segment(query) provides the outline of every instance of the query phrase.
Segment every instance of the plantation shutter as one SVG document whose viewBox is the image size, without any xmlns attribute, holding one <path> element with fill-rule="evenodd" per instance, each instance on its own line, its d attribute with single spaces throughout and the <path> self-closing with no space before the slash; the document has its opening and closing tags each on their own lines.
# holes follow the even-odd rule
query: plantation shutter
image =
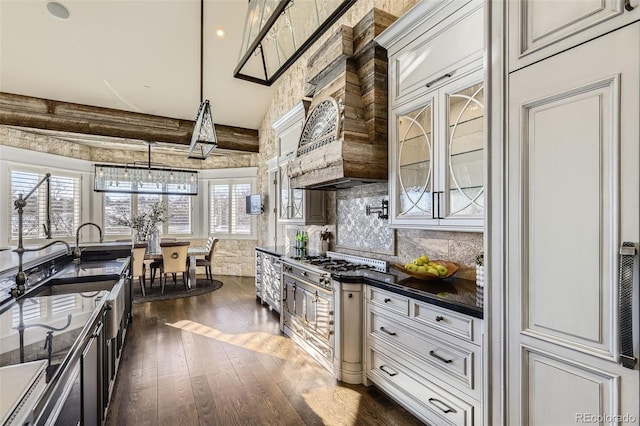
<svg viewBox="0 0 640 426">
<path fill-rule="evenodd" d="M 231 233 L 238 235 L 247 235 L 251 234 L 251 217 L 246 212 L 246 196 L 251 194 L 251 183 L 235 183 L 231 185 L 232 198 L 231 219 L 232 229 Z"/>
<path fill-rule="evenodd" d="M 212 233 L 229 233 L 229 220 L 230 202 L 229 195 L 230 191 L 229 184 L 210 184 L 210 229 Z"/>
<path fill-rule="evenodd" d="M 51 230 L 52 236 L 57 238 L 73 236 L 76 228 L 80 225 L 80 175 L 64 175 L 52 173 L 50 180 L 50 198 Z M 47 183 L 45 182 L 30 196 L 23 210 L 23 238 L 28 239 L 45 238 L 46 234 L 43 226 L 46 222 L 47 203 L 46 194 Z M 24 169 L 13 169 L 11 173 L 11 194 L 12 202 L 18 198 L 18 194 L 25 196 L 45 177 L 45 172 L 34 172 Z M 17 211 L 12 203 L 11 235 L 14 240 L 18 238 L 19 231 Z"/>
<path fill-rule="evenodd" d="M 187 195 L 168 195 L 168 207 L 167 211 L 169 216 L 168 227 L 168 234 L 191 234 L 191 197 Z"/>
<path fill-rule="evenodd" d="M 131 228 L 124 225 L 118 225 L 115 220 L 117 218 L 128 220 L 131 216 L 132 208 L 131 195 L 129 194 L 111 193 L 105 193 L 104 200 L 104 211 L 105 235 L 131 235 Z"/>
</svg>

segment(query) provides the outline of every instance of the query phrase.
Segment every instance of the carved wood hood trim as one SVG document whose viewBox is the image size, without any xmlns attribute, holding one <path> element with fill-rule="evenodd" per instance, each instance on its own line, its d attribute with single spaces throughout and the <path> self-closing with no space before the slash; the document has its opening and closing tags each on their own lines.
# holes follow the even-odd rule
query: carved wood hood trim
<svg viewBox="0 0 640 426">
<path fill-rule="evenodd" d="M 309 143 L 301 137 L 297 155 L 289 164 L 289 175 L 292 187 L 315 189 L 339 189 L 365 183 L 387 180 L 387 51 L 375 42 L 374 38 L 397 18 L 374 7 L 355 27 L 341 26 L 309 59 L 307 65 L 308 84 L 315 88 L 306 127 L 317 106 L 329 99 L 339 108 L 336 117 L 337 136 L 332 141 L 326 140 Z"/>
</svg>

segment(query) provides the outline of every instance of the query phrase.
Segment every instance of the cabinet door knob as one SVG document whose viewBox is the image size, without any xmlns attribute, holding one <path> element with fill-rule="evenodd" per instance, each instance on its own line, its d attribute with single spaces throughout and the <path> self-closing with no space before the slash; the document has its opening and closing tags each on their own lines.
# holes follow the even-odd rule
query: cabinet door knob
<svg viewBox="0 0 640 426">
<path fill-rule="evenodd" d="M 389 298 L 385 298 L 384 301 L 386 303 L 390 302 L 392 300 Z"/>
<path fill-rule="evenodd" d="M 435 320 L 438 322 L 443 321 L 444 319 L 444 317 L 440 316 L 436 316 Z"/>
</svg>

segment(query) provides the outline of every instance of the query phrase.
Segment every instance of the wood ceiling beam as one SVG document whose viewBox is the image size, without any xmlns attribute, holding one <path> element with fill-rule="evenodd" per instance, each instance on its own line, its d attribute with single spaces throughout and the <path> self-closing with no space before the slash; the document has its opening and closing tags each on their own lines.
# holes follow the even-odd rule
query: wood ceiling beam
<svg viewBox="0 0 640 426">
<path fill-rule="evenodd" d="M 126 111 L 51 100 L 0 92 L 0 124 L 5 125 L 91 135 L 96 135 L 156 142 L 172 143 L 189 146 L 195 121 L 171 118 Z M 218 140 L 218 149 L 255 153 L 259 152 L 258 130 L 222 125 L 216 123 L 215 127 Z"/>
</svg>

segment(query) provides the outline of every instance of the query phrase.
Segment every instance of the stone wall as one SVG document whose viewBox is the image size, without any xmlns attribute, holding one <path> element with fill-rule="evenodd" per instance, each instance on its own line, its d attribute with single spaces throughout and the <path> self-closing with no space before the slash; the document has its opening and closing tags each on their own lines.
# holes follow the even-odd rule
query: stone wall
<svg viewBox="0 0 640 426">
<path fill-rule="evenodd" d="M 309 249 L 317 248 L 321 230 L 328 229 L 332 234 L 330 249 L 352 254 L 378 258 L 393 262 L 403 263 L 422 254 L 438 259 L 446 259 L 460 264 L 461 268 L 457 275 L 471 279 L 475 279 L 475 256 L 483 249 L 483 233 L 448 232 L 417 230 L 389 230 L 387 221 L 364 215 L 363 208 L 368 204 L 380 205 L 381 199 L 388 199 L 388 188 L 386 182 L 327 193 L 327 226 L 287 226 L 285 230 L 286 239 L 293 240 L 297 230 L 306 230 L 309 235 Z M 268 193 L 266 165 L 265 161 L 277 155 L 275 133 L 270 125 L 304 97 L 307 60 L 328 37 L 336 31 L 338 25 L 354 26 L 374 7 L 396 16 L 401 16 L 416 4 L 418 0 L 359 0 L 275 83 L 276 91 L 259 130 L 260 148 L 259 159 L 258 184 L 263 197 Z M 267 229 L 267 214 L 259 222 L 259 245 L 265 244 Z M 378 235 L 358 238 L 353 233 L 376 233 Z"/>
<path fill-rule="evenodd" d="M 65 141 L 49 136 L 36 134 L 0 125 L 0 145 L 10 146 L 27 150 L 57 155 L 93 162 L 118 163 L 122 164 L 136 161 L 145 162 L 149 161 L 147 151 L 99 148 Z M 256 167 L 258 159 L 258 154 L 246 154 L 214 155 L 205 160 L 192 160 L 187 158 L 186 149 L 182 152 L 152 148 L 152 162 L 169 165 L 174 168 L 211 169 L 250 167 Z M 218 253 L 214 262 L 213 271 L 214 275 L 255 276 L 254 253 L 257 240 L 236 240 L 226 239 L 219 242 Z M 206 240 L 191 239 L 191 245 L 205 247 Z M 24 163 L 28 163 L 28 159 L 25 155 Z M 204 274 L 204 269 L 197 272 Z"/>
<path fill-rule="evenodd" d="M 277 148 L 275 132 L 270 125 L 304 98 L 305 90 L 307 61 L 328 38 L 337 30 L 340 25 L 354 26 L 370 11 L 375 7 L 396 16 L 401 16 L 419 1 L 417 0 L 359 0 L 329 29 L 274 83 L 275 93 L 259 129 L 259 141 L 260 145 L 258 177 L 258 187 L 264 198 L 268 193 L 268 177 L 266 161 L 277 155 Z M 259 236 L 258 245 L 270 245 L 266 240 L 268 215 L 264 215 L 260 218 L 258 228 Z M 328 213 L 332 215 L 327 222 L 331 226 L 335 226 L 335 194 L 331 193 L 328 197 L 329 205 Z M 285 234 L 289 235 L 291 231 L 287 230 Z M 309 233 L 310 239 L 313 234 Z"/>
</svg>

